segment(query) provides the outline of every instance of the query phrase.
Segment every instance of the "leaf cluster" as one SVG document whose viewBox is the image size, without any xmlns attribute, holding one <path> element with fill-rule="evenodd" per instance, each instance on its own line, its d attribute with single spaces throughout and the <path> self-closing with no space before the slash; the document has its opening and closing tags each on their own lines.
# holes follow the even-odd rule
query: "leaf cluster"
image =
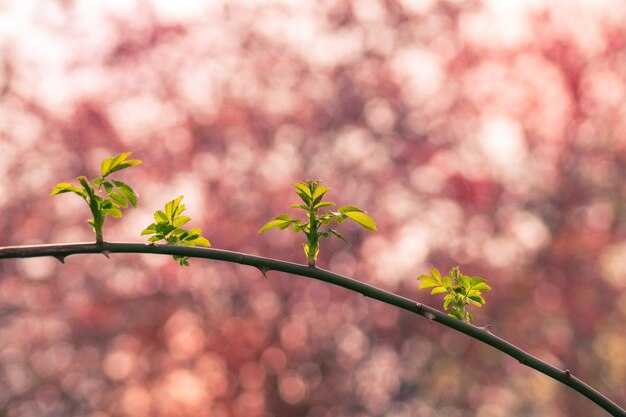
<svg viewBox="0 0 626 417">
<path fill-rule="evenodd" d="M 131 155 L 130 151 L 101 161 L 101 176 L 90 181 L 84 176 L 77 177 L 80 187 L 69 183 L 58 183 L 54 187 L 50 195 L 56 195 L 70 192 L 78 195 L 85 200 L 89 207 L 93 217 L 87 221 L 93 227 L 97 242 L 103 242 L 103 227 L 106 216 L 118 218 L 122 217 L 122 210 L 130 205 L 136 208 L 137 200 L 137 195 L 133 189 L 124 182 L 108 178 L 112 173 L 141 164 L 142 161 L 135 159 L 126 159 Z"/>
<path fill-rule="evenodd" d="M 471 314 L 466 308 L 469 305 L 480 307 L 485 304 L 485 300 L 482 295 L 482 291 L 492 290 L 490 286 L 486 284 L 486 280 L 476 276 L 470 276 L 461 274 L 459 267 L 452 267 L 448 276 L 442 277 L 438 269 L 434 268 L 430 270 L 430 275 L 422 275 L 417 279 L 423 282 L 419 285 L 419 289 L 423 289 L 432 288 L 431 294 L 447 293 L 444 299 L 443 307 L 446 311 L 451 307 L 449 315 L 465 322 L 470 323 L 473 318 Z"/>
<path fill-rule="evenodd" d="M 195 246 L 210 247 L 211 245 L 208 239 L 201 236 L 201 229 L 195 228 L 188 230 L 181 227 L 190 221 L 191 218 L 182 214 L 185 210 L 185 205 L 181 203 L 183 196 L 180 196 L 175 199 L 165 204 L 164 210 L 157 210 L 154 214 L 155 223 L 151 224 L 140 233 L 143 235 L 151 235 L 148 240 L 153 243 L 163 240 L 168 244 L 188 246 Z M 189 266 L 188 257 L 186 256 L 173 255 L 174 259 L 182 266 Z"/>
<path fill-rule="evenodd" d="M 285 214 L 277 216 L 259 229 L 259 233 L 277 227 L 282 230 L 291 228 L 294 233 L 303 232 L 308 240 L 304 245 L 304 250 L 310 266 L 314 266 L 319 252 L 319 239 L 328 237 L 332 235 L 348 243 L 344 236 L 329 225 L 334 222 L 341 224 L 347 219 L 351 220 L 368 230 L 376 231 L 376 225 L 374 221 L 366 212 L 355 206 L 342 206 L 336 211 L 327 210 L 321 214 L 320 209 L 332 206 L 336 203 L 324 200 L 324 195 L 331 189 L 320 185 L 320 181 L 314 180 L 307 181 L 294 184 L 296 192 L 303 203 L 291 204 L 291 208 L 301 209 L 307 213 L 307 220 L 302 220 L 293 218 Z M 325 226 L 324 230 L 319 229 Z"/>
</svg>

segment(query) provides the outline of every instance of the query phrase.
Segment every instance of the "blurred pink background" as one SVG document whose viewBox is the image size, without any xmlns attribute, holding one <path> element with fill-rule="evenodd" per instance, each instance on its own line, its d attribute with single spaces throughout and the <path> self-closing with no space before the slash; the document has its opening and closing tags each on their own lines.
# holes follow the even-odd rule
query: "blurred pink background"
<svg viewBox="0 0 626 417">
<path fill-rule="evenodd" d="M 464 272 L 488 278 L 493 288 L 483 309 L 474 309 L 474 322 L 556 366 L 565 368 L 626 407 L 626 25 L 626 5 L 619 0 L 501 1 L 374 0 L 332 1 L 2 0 L 0 12 L 0 246 L 93 240 L 86 204 L 72 195 L 48 196 L 54 184 L 83 175 L 96 177 L 101 159 L 129 150 L 145 163 L 119 175 L 140 193 L 139 206 L 105 223 L 105 240 L 140 242 L 154 210 L 183 193 L 193 227 L 201 227 L 215 247 L 305 263 L 301 235 L 274 230 L 258 236 L 257 229 L 275 214 L 299 214 L 287 206 L 298 201 L 291 184 L 306 179 L 323 179 L 330 201 L 362 207 L 378 222 L 377 234 L 346 223 L 340 229 L 353 244 L 324 240 L 319 265 L 441 309 L 441 298 L 418 290 L 417 276 L 431 268 L 459 265 Z M 195 259 L 184 269 L 169 257 L 130 255 L 68 257 L 65 265 L 48 258 L 0 261 L 0 416 L 291 416 L 324 417 L 532 416 L 551 417 L 608 415 L 579 394 L 485 345 L 413 315 L 330 285 L 274 272 L 267 281 L 253 268 Z"/>
</svg>

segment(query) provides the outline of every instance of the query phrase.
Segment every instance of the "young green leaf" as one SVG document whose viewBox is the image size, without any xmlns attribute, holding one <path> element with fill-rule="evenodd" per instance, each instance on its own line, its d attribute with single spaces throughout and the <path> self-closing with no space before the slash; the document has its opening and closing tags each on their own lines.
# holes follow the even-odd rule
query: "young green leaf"
<svg viewBox="0 0 626 417">
<path fill-rule="evenodd" d="M 438 286 L 439 284 L 433 280 L 430 276 L 426 275 L 422 275 L 417 279 L 422 281 L 422 282 L 419 287 L 419 289 L 424 289 Z"/>
<path fill-rule="evenodd" d="M 334 235 L 338 238 L 346 243 L 350 244 L 349 243 L 345 237 L 339 232 L 333 229 L 328 229 L 328 232 L 332 233 Z"/>
<path fill-rule="evenodd" d="M 315 203 L 314 209 L 318 210 L 317 209 L 329 206 L 331 206 L 335 205 L 334 203 L 327 201 L 322 201 L 316 204 Z"/>
<path fill-rule="evenodd" d="M 180 227 L 187 223 L 191 220 L 191 218 L 187 216 L 179 216 L 173 221 L 173 225 L 176 227 Z"/>
<path fill-rule="evenodd" d="M 103 242 L 103 227 L 106 216 L 110 216 L 118 218 L 122 216 L 121 208 L 127 208 L 129 201 L 134 207 L 136 204 L 136 195 L 129 186 L 118 187 L 119 192 L 114 192 L 114 185 L 105 179 L 108 175 L 118 170 L 139 164 L 142 161 L 136 160 L 125 160 L 131 153 L 124 153 L 112 158 L 106 158 L 101 164 L 101 172 L 102 176 L 94 179 L 92 184 L 85 176 L 79 176 L 77 179 L 81 187 L 75 186 L 69 183 L 61 183 L 56 185 L 53 189 L 51 194 L 55 195 L 68 192 L 72 192 L 80 196 L 85 200 L 89 207 L 93 217 L 87 221 L 93 227 L 96 237 L 97 242 Z"/>
<path fill-rule="evenodd" d="M 272 228 L 277 227 L 281 227 L 281 226 L 286 224 L 287 226 L 285 227 L 288 227 L 290 223 L 290 217 L 289 219 L 285 219 L 285 217 L 289 217 L 290 216 L 281 215 L 283 216 L 279 216 L 275 217 L 275 219 L 268 222 L 259 229 L 258 233 L 261 233 Z M 281 228 L 284 229 L 284 227 Z"/>
<path fill-rule="evenodd" d="M 137 195 L 135 191 L 129 186 L 121 181 L 117 181 L 113 180 L 113 184 L 117 187 L 119 191 L 128 201 L 133 207 L 136 207 L 137 201 Z"/>
<path fill-rule="evenodd" d="M 311 191 L 308 183 L 306 182 L 303 182 L 299 183 L 295 183 L 294 186 L 310 198 L 312 197 Z"/>
<path fill-rule="evenodd" d="M 159 223 L 166 223 L 170 220 L 169 219 L 166 214 L 162 211 L 160 210 L 156 210 L 153 216 L 156 222 Z"/>
<path fill-rule="evenodd" d="M 330 188 L 323 186 L 321 187 L 317 187 L 313 193 L 312 194 L 311 200 L 313 200 L 315 205 L 318 201 L 317 200 L 322 198 L 326 192 L 330 190 Z"/>
<path fill-rule="evenodd" d="M 277 227 L 282 230 L 290 228 L 295 232 L 303 232 L 308 242 L 303 246 L 309 266 L 314 266 L 319 250 L 319 241 L 332 235 L 346 242 L 348 242 L 342 234 L 328 226 L 334 221 L 341 224 L 347 217 L 369 230 L 376 230 L 376 226 L 372 218 L 359 209 L 353 206 L 344 206 L 340 210 L 346 213 L 327 211 L 324 215 L 318 212 L 321 208 L 335 205 L 329 201 L 322 201 L 325 194 L 329 191 L 328 187 L 320 186 L 320 181 L 310 180 L 294 184 L 297 194 L 304 204 L 294 204 L 290 206 L 307 212 L 306 220 L 293 219 L 287 215 L 278 216 L 266 223 L 259 229 L 259 233 Z"/>
<path fill-rule="evenodd" d="M 211 244 L 209 240 L 201 236 L 201 229 L 197 228 L 186 230 L 180 227 L 192 220 L 187 216 L 183 216 L 182 213 L 186 207 L 181 203 L 183 196 L 176 197 L 176 199 L 169 201 L 165 204 L 164 211 L 158 209 L 154 214 L 156 223 L 152 223 L 141 232 L 142 235 L 153 235 L 148 240 L 153 243 L 163 240 L 168 244 L 187 246 L 195 246 L 210 247 Z M 174 259 L 182 266 L 189 266 L 188 256 L 174 255 Z"/>
<path fill-rule="evenodd" d="M 139 160 L 125 160 L 133 153 L 127 152 L 118 155 L 114 157 L 103 160 L 101 164 L 101 174 L 102 178 L 105 178 L 112 173 L 120 170 L 135 166 L 143 162 Z"/>
<path fill-rule="evenodd" d="M 128 206 L 128 204 L 126 198 L 120 194 L 116 193 L 111 193 L 110 196 L 114 202 L 115 201 L 120 207 L 127 208 Z"/>
<path fill-rule="evenodd" d="M 469 323 L 473 318 L 471 314 L 466 307 L 472 305 L 479 307 L 486 304 L 480 290 L 489 290 L 491 289 L 483 278 L 477 277 L 472 277 L 462 274 L 457 266 L 450 269 L 449 275 L 442 278 L 440 272 L 434 268 L 430 270 L 431 275 L 421 275 L 418 279 L 421 283 L 419 287 L 421 289 L 432 288 L 431 294 L 447 293 L 445 294 L 443 306 L 445 310 L 451 309 L 449 315 L 458 319 Z"/>
<path fill-rule="evenodd" d="M 57 195 L 62 193 L 71 192 L 72 192 L 84 198 L 88 197 L 87 196 L 85 192 L 80 188 L 69 183 L 60 183 L 55 185 L 51 193 L 51 195 Z"/>
<path fill-rule="evenodd" d="M 376 225 L 374 221 L 371 217 L 366 214 L 362 212 L 353 211 L 349 211 L 344 213 L 347 217 L 359 224 L 366 229 L 373 231 L 377 231 Z"/>
<path fill-rule="evenodd" d="M 485 283 L 483 282 L 472 286 L 471 288 L 475 290 L 491 290 L 491 287 Z"/>
</svg>

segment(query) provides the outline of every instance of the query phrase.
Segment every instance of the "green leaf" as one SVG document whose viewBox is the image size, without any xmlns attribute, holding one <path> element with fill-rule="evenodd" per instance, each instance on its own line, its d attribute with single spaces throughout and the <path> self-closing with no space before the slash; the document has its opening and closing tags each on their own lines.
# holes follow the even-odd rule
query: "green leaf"
<svg viewBox="0 0 626 417">
<path fill-rule="evenodd" d="M 451 289 L 452 285 L 452 279 L 448 276 L 447 276 L 442 279 L 441 280 L 442 286 L 446 288 Z"/>
<path fill-rule="evenodd" d="M 308 185 L 306 183 L 302 182 L 301 183 L 297 183 L 293 184 L 296 188 L 302 192 L 311 199 L 312 195 Z"/>
<path fill-rule="evenodd" d="M 293 222 L 294 221 L 285 221 L 281 225 L 277 226 L 282 230 L 284 230 L 290 226 Z"/>
<path fill-rule="evenodd" d="M 103 210 L 103 212 L 105 215 L 109 215 L 116 218 L 121 218 L 122 216 L 122 212 L 117 208 L 111 208 Z"/>
<path fill-rule="evenodd" d="M 441 277 L 440 271 L 436 268 L 432 268 L 430 271 L 431 275 L 437 282 L 441 282 L 442 278 Z"/>
<path fill-rule="evenodd" d="M 168 221 L 172 221 L 181 213 L 185 210 L 185 206 L 180 204 L 183 197 L 182 195 L 175 199 L 166 203 L 165 208 L 165 214 Z"/>
<path fill-rule="evenodd" d="M 346 216 L 343 214 L 337 212 L 331 211 L 327 211 L 326 216 L 327 216 L 331 219 L 327 222 L 333 221 L 333 220 L 340 224 L 346 219 Z"/>
<path fill-rule="evenodd" d="M 328 232 L 332 233 L 334 235 L 338 238 L 346 243 L 349 243 L 345 237 L 339 232 L 333 229 L 328 229 Z"/>
<path fill-rule="evenodd" d="M 322 198 L 325 193 L 331 189 L 328 187 L 322 186 L 317 188 L 316 188 L 312 195 L 311 200 L 315 201 Z"/>
<path fill-rule="evenodd" d="M 112 181 L 118 189 L 121 194 L 126 198 L 133 207 L 136 207 L 137 201 L 137 194 L 131 187 L 124 183 L 120 181 L 116 181 L 114 180 Z"/>
<path fill-rule="evenodd" d="M 95 192 L 93 188 L 85 176 L 79 176 L 77 179 L 82 186 L 88 197 L 93 198 L 95 194 Z"/>
<path fill-rule="evenodd" d="M 487 281 L 486 280 L 480 277 L 474 276 L 473 275 L 470 279 L 471 285 L 473 286 L 479 283 L 483 283 Z"/>
<path fill-rule="evenodd" d="M 176 227 L 168 223 L 157 223 L 156 226 L 156 231 L 164 236 L 168 236 L 170 233 L 176 229 Z"/>
<path fill-rule="evenodd" d="M 102 161 L 101 164 L 101 175 L 103 178 L 107 176 L 110 172 L 110 169 L 114 159 L 116 158 L 112 157 L 111 158 L 107 158 Z"/>
<path fill-rule="evenodd" d="M 318 209 L 324 207 L 330 206 L 334 206 L 336 204 L 328 201 L 322 201 L 316 204 L 315 203 L 314 209 Z"/>
<path fill-rule="evenodd" d="M 459 283 L 465 288 L 469 288 L 470 286 L 470 278 L 466 275 L 459 275 Z"/>
<path fill-rule="evenodd" d="M 259 229 L 258 233 L 261 233 L 272 228 L 281 226 L 282 225 L 286 223 L 288 225 L 290 224 L 289 221 L 285 221 L 284 219 L 279 219 L 277 218 L 268 222 Z"/>
<path fill-rule="evenodd" d="M 177 227 L 180 227 L 187 223 L 191 220 L 191 218 L 187 216 L 179 216 L 174 220 L 172 224 Z"/>
<path fill-rule="evenodd" d="M 152 234 L 156 233 L 156 224 L 153 223 L 151 224 L 141 232 L 141 235 L 145 235 Z"/>
<path fill-rule="evenodd" d="M 128 204 L 126 198 L 120 194 L 116 193 L 111 193 L 110 196 L 118 205 L 124 208 L 128 207 Z"/>
<path fill-rule="evenodd" d="M 211 245 L 210 241 L 207 239 L 201 236 L 194 240 L 194 243 L 199 246 L 206 247 L 210 247 Z"/>
<path fill-rule="evenodd" d="M 438 286 L 440 287 L 434 287 L 430 294 L 432 295 L 441 293 L 448 292 L 448 290 L 446 288 Z"/>
<path fill-rule="evenodd" d="M 163 239 L 164 239 L 164 237 L 159 235 L 154 235 L 156 236 L 152 236 L 148 239 L 149 241 L 150 242 L 157 242 Z"/>
<path fill-rule="evenodd" d="M 471 287 L 474 290 L 491 290 L 491 287 L 485 283 L 483 282 L 481 282 L 476 284 Z"/>
<path fill-rule="evenodd" d="M 353 206 L 343 206 L 338 209 L 338 213 L 345 214 L 349 212 L 359 212 L 364 213 L 364 211 L 357 207 Z"/>
<path fill-rule="evenodd" d="M 373 231 L 377 231 L 376 225 L 373 219 L 369 216 L 362 212 L 350 211 L 344 213 L 347 217 L 359 224 L 366 229 Z"/>
<path fill-rule="evenodd" d="M 307 205 L 311 203 L 311 192 L 305 183 L 297 183 L 293 185 L 297 188 L 296 192 L 303 202 Z"/>
<path fill-rule="evenodd" d="M 105 181 L 102 183 L 104 187 L 107 194 L 110 194 L 113 188 L 113 186 L 110 182 L 106 181 Z"/>
<path fill-rule="evenodd" d="M 456 286 L 453 288 L 453 292 L 460 295 L 465 296 L 467 293 L 467 288 L 460 286 Z"/>
<path fill-rule="evenodd" d="M 200 235 L 201 233 L 201 229 L 199 228 L 194 228 L 188 231 L 190 235 Z"/>
<path fill-rule="evenodd" d="M 448 315 L 463 321 L 464 319 L 463 314 L 459 311 L 455 309 L 453 309 Z"/>
<path fill-rule="evenodd" d="M 125 160 L 133 153 L 129 152 L 118 154 L 116 157 L 108 158 L 102 161 L 101 166 L 101 174 L 103 178 L 109 175 L 114 172 L 134 166 L 142 163 L 142 160 Z"/>
<path fill-rule="evenodd" d="M 433 287 L 440 285 L 432 280 L 431 276 L 423 275 L 417 279 L 422 281 L 421 285 L 420 283 L 419 289 L 425 289 Z"/>
<path fill-rule="evenodd" d="M 156 210 L 154 214 L 154 218 L 157 223 L 167 223 L 170 221 L 169 220 L 164 212 L 160 210 Z"/>
<path fill-rule="evenodd" d="M 453 295 L 451 294 L 449 294 L 444 297 L 444 302 L 443 306 L 445 310 L 449 310 L 448 309 L 450 305 L 455 299 Z"/>
<path fill-rule="evenodd" d="M 302 209 L 306 211 L 310 210 L 309 209 L 307 206 L 300 204 L 293 204 L 289 207 L 291 208 L 295 208 Z"/>
<path fill-rule="evenodd" d="M 55 185 L 51 193 L 51 195 L 57 195 L 62 193 L 71 192 L 72 192 L 84 198 L 88 197 L 87 196 L 85 192 L 80 188 L 76 186 L 69 183 L 60 183 Z"/>
<path fill-rule="evenodd" d="M 477 294 L 472 294 L 474 295 L 469 295 L 468 298 L 475 302 L 477 306 L 484 305 L 485 303 L 485 301 L 483 297 Z"/>
</svg>

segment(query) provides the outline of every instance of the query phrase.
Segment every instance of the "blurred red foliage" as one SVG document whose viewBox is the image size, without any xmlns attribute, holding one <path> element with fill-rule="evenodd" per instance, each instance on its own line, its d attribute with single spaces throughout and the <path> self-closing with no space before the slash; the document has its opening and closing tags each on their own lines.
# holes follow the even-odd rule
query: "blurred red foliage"
<svg viewBox="0 0 626 417">
<path fill-rule="evenodd" d="M 275 232 L 257 235 L 259 226 L 295 201 L 291 183 L 319 178 L 332 187 L 328 198 L 365 208 L 378 221 L 379 233 L 367 235 L 355 227 L 344 228 L 352 247 L 329 241 L 321 248 L 320 265 L 436 306 L 441 301 L 418 292 L 415 278 L 432 266 L 460 265 L 463 271 L 489 278 L 494 289 L 474 320 L 538 356 L 570 370 L 621 404 L 626 404 L 626 278 L 626 205 L 625 6 L 617 1 L 540 2 L 368 0 L 335 2 L 53 1 L 0 2 L 0 225 L 1 245 L 91 240 L 87 209 L 69 197 L 48 197 L 53 184 L 84 174 L 95 177 L 99 160 L 128 149 L 145 164 L 122 178 L 140 191 L 139 207 L 105 226 L 105 239 L 138 241 L 155 208 L 183 193 L 190 215 L 215 246 L 304 263 L 299 235 Z M 273 272 L 267 281 L 254 269 L 199 261 L 184 269 L 165 256 L 71 256 L 65 265 L 47 259 L 0 262 L 0 414 L 13 417 L 32 415 L 121 416 L 373 416 L 604 415 L 577 394 L 476 342 L 341 289 Z"/>
</svg>

